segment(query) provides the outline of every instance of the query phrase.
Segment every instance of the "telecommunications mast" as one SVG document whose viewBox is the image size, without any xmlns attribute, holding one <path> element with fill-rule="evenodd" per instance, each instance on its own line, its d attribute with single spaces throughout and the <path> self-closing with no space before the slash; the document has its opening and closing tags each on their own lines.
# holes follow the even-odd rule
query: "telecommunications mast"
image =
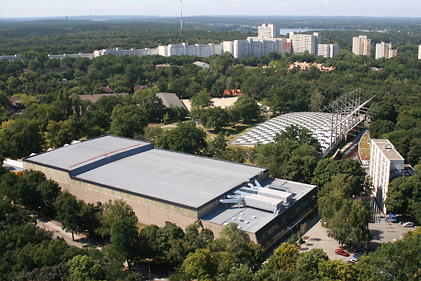
<svg viewBox="0 0 421 281">
<path fill-rule="evenodd" d="M 182 22 L 183 21 L 182 14 L 182 0 L 180 0 L 180 35 L 183 36 L 183 32 L 182 27 L 183 27 Z"/>
</svg>

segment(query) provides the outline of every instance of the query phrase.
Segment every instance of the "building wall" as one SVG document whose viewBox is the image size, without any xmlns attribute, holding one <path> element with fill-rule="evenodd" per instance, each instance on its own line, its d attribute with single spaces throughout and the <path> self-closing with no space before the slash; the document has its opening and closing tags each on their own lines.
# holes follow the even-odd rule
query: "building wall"
<svg viewBox="0 0 421 281">
<path fill-rule="evenodd" d="M 372 179 L 372 183 L 374 188 L 373 194 L 376 198 L 383 212 L 386 213 L 387 211 L 386 207 L 384 206 L 384 202 L 387 196 L 388 185 L 391 180 L 390 176 L 392 171 L 399 169 L 403 169 L 404 165 L 404 160 L 392 160 L 387 157 L 380 146 L 373 140 L 372 140 L 371 144 L 370 159 L 369 174 Z M 392 149 L 393 149 L 392 143 L 391 145 Z"/>
<path fill-rule="evenodd" d="M 199 210 L 191 209 L 185 207 L 169 204 L 169 203 L 151 199 L 117 190 L 77 180 L 71 178 L 67 172 L 31 163 L 24 162 L 24 168 L 28 170 L 35 170 L 43 172 L 47 178 L 52 179 L 58 183 L 63 190 L 67 190 L 78 198 L 90 203 L 95 203 L 99 202 L 104 203 L 110 200 L 117 200 L 124 199 L 133 209 L 138 218 L 140 223 L 149 224 L 155 224 L 159 226 L 163 226 L 168 222 L 172 222 L 185 229 L 190 224 L 198 220 L 199 216 L 203 215 L 213 209 L 215 202 L 212 202 Z"/>
<path fill-rule="evenodd" d="M 294 32 L 290 32 L 290 37 L 292 45 L 292 52 L 293 54 L 298 53 L 303 53 L 307 51 L 312 54 L 316 54 L 317 52 L 317 44 L 319 44 L 320 40 L 318 33 L 313 33 L 313 35 L 307 34 L 294 34 Z"/>
<path fill-rule="evenodd" d="M 260 26 L 258 26 L 258 37 L 266 39 L 277 38 L 280 36 L 280 31 L 278 27 L 276 25 L 272 24 L 263 24 Z"/>
<path fill-rule="evenodd" d="M 381 43 L 376 44 L 376 53 L 375 58 L 377 59 L 384 58 L 389 59 L 397 55 L 397 51 L 396 49 L 392 49 L 392 44 L 390 43 L 381 42 Z"/>
<path fill-rule="evenodd" d="M 353 43 L 352 50 L 355 55 L 364 55 L 369 56 L 371 52 L 371 39 L 368 39 L 367 36 L 363 36 L 361 35 L 358 37 L 353 37 Z"/>
</svg>

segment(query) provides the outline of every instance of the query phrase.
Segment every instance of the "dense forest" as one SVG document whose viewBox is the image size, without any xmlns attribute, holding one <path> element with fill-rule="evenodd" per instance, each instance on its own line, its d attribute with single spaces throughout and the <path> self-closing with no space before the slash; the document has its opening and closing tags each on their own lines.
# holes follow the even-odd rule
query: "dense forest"
<svg viewBox="0 0 421 281">
<path fill-rule="evenodd" d="M 418 58 L 418 46 L 421 40 L 409 21 L 389 26 L 390 30 L 406 26 L 409 32 L 363 32 L 347 30 L 322 30 L 322 41 L 340 43 L 341 53 L 333 58 L 318 57 L 308 53 L 282 56 L 275 53 L 259 58 L 252 56 L 237 60 L 229 54 L 204 58 L 185 56 L 160 57 L 106 56 L 90 59 L 84 58 L 48 59 L 47 53 L 74 53 L 109 47 L 142 48 L 177 42 L 203 43 L 246 38 L 248 34 L 241 33 L 233 27 L 232 31 L 224 32 L 216 25 L 211 28 L 193 24 L 187 27 L 184 37 L 180 38 L 177 24 L 126 23 L 56 22 L 52 25 L 48 22 L 9 24 L 0 24 L 0 49 L 5 54 L 21 53 L 23 59 L 9 62 L 0 59 L 0 153 L 5 157 L 18 158 L 61 146 L 72 141 L 92 138 L 106 133 L 151 141 L 157 147 L 269 167 L 272 176 L 319 185 L 319 212 L 328 224 L 330 235 L 341 242 L 367 243 L 370 238 L 366 228 L 370 212 L 362 200 L 354 201 L 352 195 L 366 196 L 371 190 L 357 161 L 321 159 L 318 144 L 307 130 L 291 127 L 277 137 L 276 142 L 247 149 L 235 148 L 227 144 L 226 140 L 266 118 L 284 113 L 300 111 L 318 111 L 343 94 L 361 88 L 364 99 L 374 97 L 370 107 L 373 120 L 369 127 L 372 138 L 389 138 L 408 163 L 416 167 L 415 177 L 392 182 L 389 207 L 420 220 L 421 186 L 419 165 L 421 154 L 421 62 Z M 35 172 L 28 172 L 22 179 L 8 173 L 1 177 L 0 247 L 1 258 L 0 275 L 2 279 L 80 279 L 135 280 L 140 277 L 134 268 L 153 255 L 155 266 L 161 265 L 172 272 L 174 280 L 383 280 L 388 277 L 397 280 L 416 280 L 419 276 L 419 231 L 409 234 L 401 241 L 384 245 L 353 266 L 330 260 L 319 250 L 300 255 L 294 244 L 282 244 L 263 267 L 263 250 L 248 241 L 235 226 L 229 226 L 220 239 L 213 239 L 213 234 L 192 226 L 184 231 L 173 224 L 165 228 L 145 227 L 139 234 L 128 206 L 120 206 L 122 216 L 117 220 L 106 219 L 112 216 L 59 190 L 57 185 Z M 38 228 L 28 210 L 37 213 L 41 206 L 45 217 L 58 219 L 70 231 L 81 232 L 92 227 L 89 233 L 112 244 L 109 251 L 73 249 L 60 240 L 51 240 L 51 235 Z M 353 55 L 350 50 L 352 36 L 366 34 L 376 42 L 391 41 L 398 50 L 398 56 L 389 60 Z M 156 96 L 156 92 L 172 92 L 191 101 L 193 108 L 191 112 L 176 108 L 166 108 Z M 211 97 L 221 96 L 225 90 L 240 89 L 243 94 L 232 107 L 225 109 L 211 107 Z M 314 67 L 304 70 L 288 67 L 295 61 L 316 62 L 335 67 L 335 71 L 323 72 Z M 106 87 L 121 95 L 102 97 L 95 103 L 80 99 L 79 95 L 101 94 Z M 349 231 L 341 226 L 345 214 L 362 222 Z M 19 113 L 11 114 L 12 98 L 20 98 Z M 133 267 L 126 275 L 119 275 L 124 262 Z M 210 68 L 202 68 L 192 64 L 198 60 L 208 63 Z M 179 123 L 172 129 L 161 128 L 162 124 Z M 266 106 L 267 112 L 260 112 L 257 101 Z M 125 256 L 117 255 L 112 247 L 117 247 Z M 107 207 L 112 212 L 115 203 L 110 202 Z M 157 63 L 170 65 L 166 67 L 156 67 Z M 135 86 L 144 86 L 142 90 L 135 90 Z"/>
<path fill-rule="evenodd" d="M 379 249 L 362 256 L 359 262 L 354 265 L 344 263 L 338 260 L 330 260 L 322 250 L 316 249 L 300 254 L 294 239 L 281 244 L 266 263 L 263 249 L 249 240 L 247 235 L 238 229 L 236 224 L 231 223 L 221 231 L 220 238 L 216 239 L 210 230 L 201 228 L 197 222 L 183 230 L 175 224 L 169 223 L 161 228 L 155 225 L 147 226 L 138 231 L 137 218 L 132 209 L 123 201 L 108 202 L 100 206 L 84 202 L 61 190 L 57 183 L 46 179 L 41 172 L 27 171 L 21 178 L 0 168 L 1 179 L 0 188 L 0 262 L 0 279 L 5 280 L 142 280 L 147 273 L 147 264 L 151 262 L 153 271 L 170 275 L 170 280 L 316 280 L 410 280 L 419 279 L 419 260 L 421 234 L 419 229 L 405 234 L 402 240 L 392 243 L 383 244 Z M 60 239 L 52 239 L 52 234 L 39 226 L 45 218 L 59 220 L 66 231 L 89 234 L 90 238 L 104 243 L 101 249 L 82 249 L 70 246 Z M 350 170 L 360 169 L 344 162 L 336 168 Z M 351 203 L 360 212 L 365 207 Z M 326 179 L 326 171 L 320 175 Z M 333 190 L 326 186 L 327 193 Z M 41 220 L 37 222 L 35 217 Z"/>
</svg>

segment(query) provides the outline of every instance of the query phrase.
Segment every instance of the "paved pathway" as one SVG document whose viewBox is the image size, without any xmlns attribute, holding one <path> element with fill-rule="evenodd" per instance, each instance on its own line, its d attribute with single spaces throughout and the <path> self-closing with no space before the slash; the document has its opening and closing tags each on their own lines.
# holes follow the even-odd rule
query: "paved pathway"
<svg viewBox="0 0 421 281">
<path fill-rule="evenodd" d="M 308 237 L 303 245 L 301 245 L 300 251 L 302 252 L 317 248 L 323 249 L 330 259 L 348 260 L 351 257 L 345 257 L 335 254 L 334 250 L 340 247 L 337 241 L 332 238 L 328 237 L 326 228 L 322 227 L 321 221 L 319 221 L 304 234 L 303 237 Z M 404 233 L 415 229 L 413 228 L 407 228 L 403 227 L 401 223 L 392 223 L 383 219 L 379 222 L 369 224 L 369 228 L 373 237 L 373 239 L 370 244 L 372 248 L 377 248 L 383 243 L 396 241 L 398 239 L 402 239 Z M 353 252 L 347 251 L 351 254 Z"/>
<path fill-rule="evenodd" d="M 38 218 L 37 221 L 37 226 L 44 229 L 52 232 L 53 234 L 53 238 L 57 238 L 58 237 L 64 239 L 68 245 L 75 246 L 79 248 L 96 247 L 99 249 L 101 248 L 97 245 L 89 241 L 88 240 L 86 236 L 82 234 L 76 234 L 75 232 L 74 236 L 75 240 L 73 242 L 71 232 L 68 232 L 62 229 L 62 227 L 60 223 L 56 221 L 52 220 L 47 220 L 42 218 Z"/>
</svg>

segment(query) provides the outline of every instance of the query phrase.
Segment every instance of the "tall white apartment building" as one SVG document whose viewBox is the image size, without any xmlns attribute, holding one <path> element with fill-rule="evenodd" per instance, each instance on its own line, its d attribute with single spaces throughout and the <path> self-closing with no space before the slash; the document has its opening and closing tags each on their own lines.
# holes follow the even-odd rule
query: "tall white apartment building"
<svg viewBox="0 0 421 281">
<path fill-rule="evenodd" d="M 159 55 L 159 51 L 158 48 L 146 48 L 144 49 L 133 49 L 133 55 L 139 56 L 140 57 L 150 55 Z"/>
<path fill-rule="evenodd" d="M 384 58 L 389 59 L 397 55 L 397 51 L 396 49 L 392 49 L 392 44 L 390 43 L 381 42 L 376 44 L 376 53 L 375 58 L 377 59 Z"/>
<path fill-rule="evenodd" d="M 421 59 L 421 44 L 419 47 L 418 59 Z"/>
<path fill-rule="evenodd" d="M 413 175 L 413 168 L 404 164 L 405 159 L 398 153 L 391 142 L 386 139 L 372 139 L 371 144 L 369 174 L 372 179 L 374 190 L 374 194 L 380 207 L 385 214 L 387 210 L 384 204 L 387 194 L 389 182 L 397 177 Z"/>
<path fill-rule="evenodd" d="M 260 26 L 258 26 L 258 37 L 261 38 L 268 39 L 275 38 L 279 38 L 280 36 L 280 29 L 274 24 L 263 24 Z"/>
<path fill-rule="evenodd" d="M 359 37 L 353 37 L 353 39 L 352 52 L 356 55 L 364 55 L 369 56 L 371 52 L 371 39 L 368 39 L 367 36 L 360 35 Z"/>
<path fill-rule="evenodd" d="M 329 57 L 331 58 L 339 54 L 339 45 L 337 44 L 318 44 L 317 47 L 317 56 Z"/>
<path fill-rule="evenodd" d="M 210 43 L 208 44 L 210 48 L 210 55 L 223 55 L 224 51 L 223 47 L 223 43 L 218 44 Z"/>
<path fill-rule="evenodd" d="M 244 58 L 248 55 L 251 54 L 250 41 L 248 40 L 234 40 L 233 43 L 233 56 L 236 58 Z"/>
<path fill-rule="evenodd" d="M 233 54 L 233 41 L 223 41 L 223 50 L 224 54 L 226 52 Z"/>
<path fill-rule="evenodd" d="M 317 45 L 321 43 L 320 42 L 321 39 L 316 31 L 312 35 L 310 34 L 295 34 L 294 32 L 290 32 L 290 36 L 292 47 L 292 53 L 294 54 L 299 53 L 303 53 L 307 51 L 312 54 L 317 54 Z"/>
</svg>

